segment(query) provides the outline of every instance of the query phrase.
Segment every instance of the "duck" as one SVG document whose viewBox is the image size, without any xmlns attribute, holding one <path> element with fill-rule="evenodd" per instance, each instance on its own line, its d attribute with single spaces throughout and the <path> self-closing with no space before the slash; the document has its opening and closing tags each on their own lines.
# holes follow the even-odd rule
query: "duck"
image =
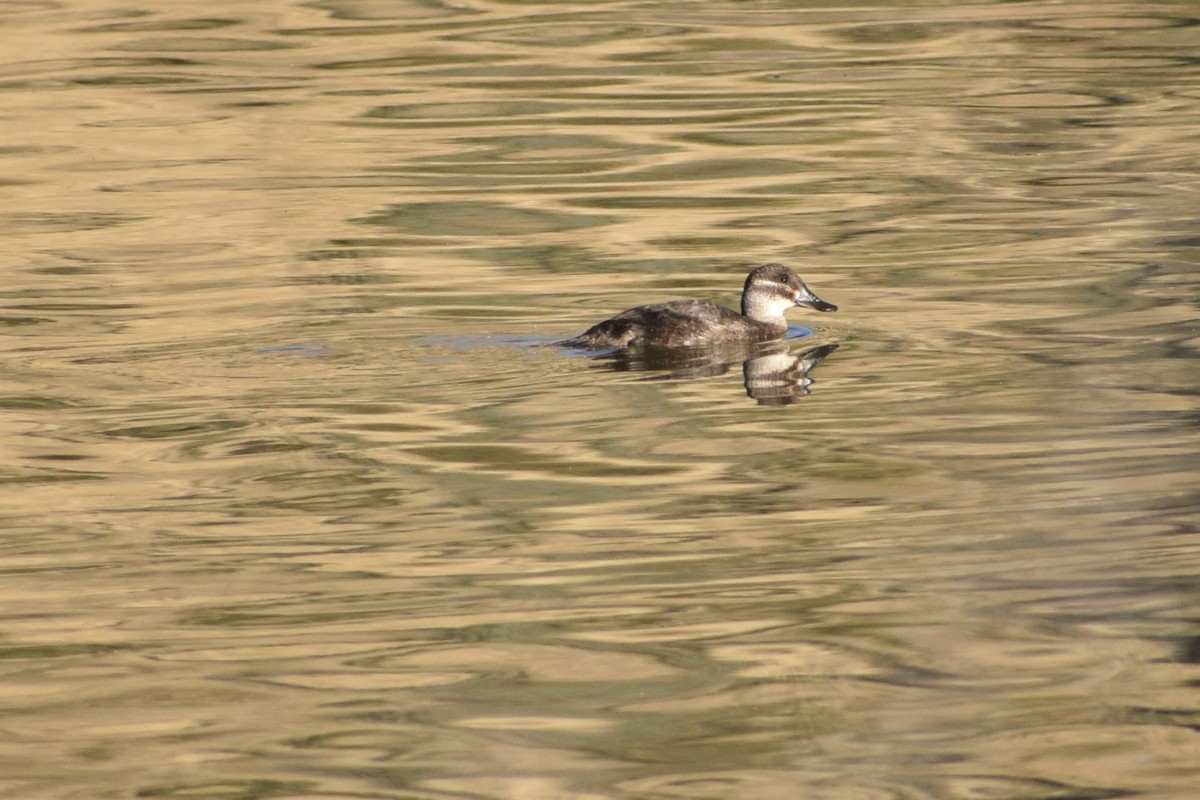
<svg viewBox="0 0 1200 800">
<path fill-rule="evenodd" d="M 763 342 L 782 339 L 789 329 L 783 313 L 793 307 L 803 307 L 822 312 L 835 312 L 839 306 L 819 298 L 791 268 L 779 263 L 767 263 L 749 271 L 743 288 L 740 313 L 709 301 L 690 299 L 643 305 L 628 309 L 591 327 L 579 335 L 558 343 L 564 347 L 582 349 L 617 349 L 638 346 L 657 348 L 705 347 Z"/>
</svg>

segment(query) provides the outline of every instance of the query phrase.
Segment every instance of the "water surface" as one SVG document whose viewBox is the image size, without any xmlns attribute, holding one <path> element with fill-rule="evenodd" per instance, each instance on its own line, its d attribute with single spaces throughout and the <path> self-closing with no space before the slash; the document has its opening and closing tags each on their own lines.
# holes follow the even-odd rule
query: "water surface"
<svg viewBox="0 0 1200 800">
<path fill-rule="evenodd" d="M 1193 798 L 1200 758 L 1200 541 L 1197 537 L 1197 153 L 1200 101 L 1195 5 L 1183 2 L 741 3 L 336 1 L 144 8 L 85 2 L 0 4 L 0 207 L 3 481 L 0 794 L 13 797 L 414 798 Z M 734 305 L 747 268 L 771 260 L 792 264 L 838 314 L 791 313 L 810 332 L 774 358 L 825 348 L 791 393 L 754 365 L 649 364 L 637 356 L 593 359 L 545 346 L 633 304 L 691 295 Z"/>
</svg>

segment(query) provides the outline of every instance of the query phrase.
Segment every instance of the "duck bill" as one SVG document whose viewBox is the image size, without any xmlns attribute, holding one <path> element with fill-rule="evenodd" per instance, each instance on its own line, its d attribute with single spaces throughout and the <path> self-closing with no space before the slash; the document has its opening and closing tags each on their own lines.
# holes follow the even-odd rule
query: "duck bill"
<svg viewBox="0 0 1200 800">
<path fill-rule="evenodd" d="M 821 312 L 832 312 L 838 310 L 838 305 L 824 301 L 810 291 L 805 291 L 807 292 L 795 301 L 796 306 L 808 308 Z"/>
</svg>

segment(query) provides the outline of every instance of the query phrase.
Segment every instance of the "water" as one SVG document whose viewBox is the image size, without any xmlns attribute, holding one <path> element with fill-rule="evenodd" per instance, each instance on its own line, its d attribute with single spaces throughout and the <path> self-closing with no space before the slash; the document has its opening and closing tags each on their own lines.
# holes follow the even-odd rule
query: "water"
<svg viewBox="0 0 1200 800">
<path fill-rule="evenodd" d="M 1197 537 L 1197 84 L 1195 4 L 1179 2 L 913 4 L 409 2 L 342 1 L 166 8 L 25 2 L 0 4 L 0 213 L 3 457 L 0 796 L 19 798 L 853 798 L 1195 798 L 1200 760 L 1200 541 Z M 542 346 L 635 303 L 692 295 L 734 304 L 747 267 L 776 259 L 793 265 L 838 314 L 791 313 L 810 332 L 771 357 L 785 365 L 820 347 L 790 383 L 771 365 L 592 359 Z"/>
</svg>

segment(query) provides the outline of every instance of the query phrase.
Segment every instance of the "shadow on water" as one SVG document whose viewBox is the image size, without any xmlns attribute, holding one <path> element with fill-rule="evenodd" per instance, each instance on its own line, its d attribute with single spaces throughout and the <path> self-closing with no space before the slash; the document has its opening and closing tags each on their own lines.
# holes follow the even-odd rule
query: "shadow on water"
<svg viewBox="0 0 1200 800">
<path fill-rule="evenodd" d="M 814 381 L 810 373 L 821 361 L 838 349 L 839 345 L 832 343 L 809 347 L 793 352 L 786 341 L 773 341 L 765 343 L 724 345 L 720 347 L 674 348 L 633 347 L 591 355 L 597 362 L 614 371 L 662 373 L 651 376 L 650 380 L 695 380 L 722 375 L 741 364 L 746 395 L 765 407 L 790 405 L 809 395 Z"/>
</svg>

